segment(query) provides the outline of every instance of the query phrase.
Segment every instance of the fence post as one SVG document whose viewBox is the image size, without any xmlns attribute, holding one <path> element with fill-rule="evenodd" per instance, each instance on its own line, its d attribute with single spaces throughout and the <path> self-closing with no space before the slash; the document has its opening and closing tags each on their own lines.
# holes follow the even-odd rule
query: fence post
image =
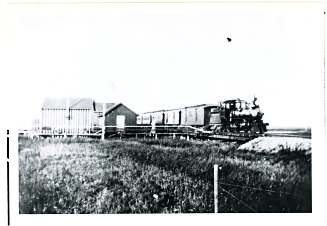
<svg viewBox="0 0 327 226">
<path fill-rule="evenodd" d="M 69 99 L 67 96 L 66 105 L 66 110 L 64 120 L 65 118 L 65 131 L 64 136 L 66 139 L 68 131 L 68 130 L 69 110 Z"/>
<path fill-rule="evenodd" d="M 218 166 L 216 163 L 214 166 L 214 199 L 215 209 L 215 213 L 218 213 Z"/>
<path fill-rule="evenodd" d="M 187 127 L 187 139 L 189 142 L 189 129 L 188 131 L 189 127 Z"/>
</svg>

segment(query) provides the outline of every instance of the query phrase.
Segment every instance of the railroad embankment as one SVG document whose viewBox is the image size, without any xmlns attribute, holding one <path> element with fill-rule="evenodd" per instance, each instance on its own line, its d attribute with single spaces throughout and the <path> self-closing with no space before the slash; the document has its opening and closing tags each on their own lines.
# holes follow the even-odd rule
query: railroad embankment
<svg viewBox="0 0 327 226">
<path fill-rule="evenodd" d="M 307 154 L 311 153 L 311 139 L 298 138 L 290 137 L 260 137 L 255 139 L 254 139 L 242 145 L 237 149 L 242 150 L 244 150 L 260 152 L 267 152 L 276 153 L 280 151 L 280 150 L 284 150 L 287 149 L 291 151 L 303 151 L 305 150 Z"/>
</svg>

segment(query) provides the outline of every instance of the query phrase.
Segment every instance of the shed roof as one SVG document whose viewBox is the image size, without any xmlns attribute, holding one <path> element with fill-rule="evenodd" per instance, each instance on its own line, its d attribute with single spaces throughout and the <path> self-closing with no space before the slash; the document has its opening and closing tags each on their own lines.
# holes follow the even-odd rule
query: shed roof
<svg viewBox="0 0 327 226">
<path fill-rule="evenodd" d="M 69 109 L 94 109 L 94 100 L 91 98 L 69 98 Z M 66 109 L 67 99 L 68 98 L 45 98 L 45 99 L 41 107 L 43 109 Z"/>
<path fill-rule="evenodd" d="M 106 115 L 116 109 L 117 107 L 122 106 L 126 107 L 128 109 L 132 112 L 137 116 L 139 115 L 133 111 L 121 103 L 117 103 L 112 105 L 107 109 L 106 107 L 106 110 L 105 115 Z M 100 115 L 98 116 L 101 117 L 104 115 L 102 114 Z"/>
<path fill-rule="evenodd" d="M 103 111 L 103 103 L 97 103 L 96 101 L 95 106 L 95 112 L 99 112 L 102 113 Z M 105 104 L 106 110 L 110 109 L 114 104 L 115 106 L 115 103 L 107 103 Z"/>
</svg>

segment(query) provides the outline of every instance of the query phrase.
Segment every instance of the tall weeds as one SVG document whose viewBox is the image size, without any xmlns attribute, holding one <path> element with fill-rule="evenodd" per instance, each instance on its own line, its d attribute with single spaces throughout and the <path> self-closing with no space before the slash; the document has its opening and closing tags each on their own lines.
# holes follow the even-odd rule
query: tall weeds
<svg viewBox="0 0 327 226">
<path fill-rule="evenodd" d="M 219 172 L 219 180 L 220 186 L 259 212 L 311 212 L 311 156 L 294 155 L 290 159 L 286 149 L 282 154 L 271 155 L 267 153 L 260 154 L 238 151 L 238 143 L 208 142 L 200 142 L 181 140 L 164 139 L 156 140 L 152 139 L 127 141 L 113 140 L 104 142 L 86 138 L 70 139 L 57 139 L 32 140 L 27 139 L 19 141 L 29 151 L 21 151 L 19 155 L 19 173 L 20 213 L 175 213 L 209 213 L 214 211 L 213 200 L 213 165 L 218 163 L 221 168 Z M 219 193 L 219 212 L 251 212 L 252 210 L 245 206 L 221 189 Z M 237 187 L 232 185 L 244 186 L 276 191 L 279 193 Z M 292 195 L 280 194 L 283 192 L 293 193 Z"/>
</svg>

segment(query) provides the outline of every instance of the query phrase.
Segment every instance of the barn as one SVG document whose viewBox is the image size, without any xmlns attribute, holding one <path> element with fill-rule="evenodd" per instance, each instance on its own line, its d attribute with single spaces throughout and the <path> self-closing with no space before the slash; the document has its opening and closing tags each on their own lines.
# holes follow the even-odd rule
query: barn
<svg viewBox="0 0 327 226">
<path fill-rule="evenodd" d="M 101 103 L 95 102 L 95 110 L 93 116 L 93 120 L 92 120 L 94 124 L 94 126 L 102 126 L 102 120 L 99 121 L 99 117 L 102 116 L 103 112 L 103 103 Z M 105 109 L 107 110 L 111 108 L 111 107 L 115 105 L 115 103 L 105 103 Z"/>
<path fill-rule="evenodd" d="M 136 119 L 138 115 L 133 111 L 121 103 L 116 103 L 118 104 L 111 104 L 106 105 L 106 107 L 109 105 L 109 107 L 105 109 L 105 126 L 112 126 L 110 127 L 106 127 L 105 132 L 106 130 L 106 133 L 116 132 L 118 128 L 119 129 L 123 128 L 126 126 L 136 126 Z M 102 126 L 103 120 L 103 114 L 102 114 L 98 116 L 99 124 L 101 126 Z"/>
<path fill-rule="evenodd" d="M 89 133 L 93 126 L 92 117 L 94 113 L 95 107 L 95 101 L 91 98 L 45 98 L 45 99 L 41 107 L 42 113 L 40 124 L 42 129 L 41 134 L 82 134 Z"/>
</svg>

